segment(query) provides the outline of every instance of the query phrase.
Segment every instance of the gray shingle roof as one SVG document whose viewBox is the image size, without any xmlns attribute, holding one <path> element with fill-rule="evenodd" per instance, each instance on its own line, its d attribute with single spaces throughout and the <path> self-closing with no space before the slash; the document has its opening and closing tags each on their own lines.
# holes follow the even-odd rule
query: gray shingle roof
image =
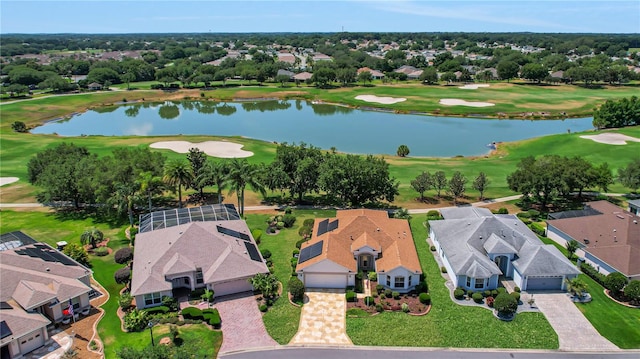
<svg viewBox="0 0 640 359">
<path fill-rule="evenodd" d="M 527 244 L 522 251 L 523 255 L 517 260 L 512 262 L 515 268 L 522 274 L 526 276 L 541 276 L 568 275 L 579 274 L 580 272 L 554 245 L 539 245 Z"/>
<path fill-rule="evenodd" d="M 244 244 L 244 240 L 220 233 L 215 226 L 219 225 L 228 229 L 249 235 L 251 243 L 255 243 L 245 222 L 241 220 L 226 220 L 222 221 L 194 222 L 156 230 L 140 233 L 136 236 L 131 293 L 135 295 L 171 290 L 171 282 L 165 280 L 165 275 L 192 272 L 197 268 L 202 268 L 204 283 L 212 283 L 250 277 L 258 273 L 265 273 L 269 271 L 264 262 L 251 260 Z"/>
<path fill-rule="evenodd" d="M 475 218 L 488 217 L 492 216 L 492 212 L 486 208 L 470 207 L 457 207 L 453 208 L 444 208 L 440 210 L 441 215 L 446 219 L 462 219 Z"/>
</svg>

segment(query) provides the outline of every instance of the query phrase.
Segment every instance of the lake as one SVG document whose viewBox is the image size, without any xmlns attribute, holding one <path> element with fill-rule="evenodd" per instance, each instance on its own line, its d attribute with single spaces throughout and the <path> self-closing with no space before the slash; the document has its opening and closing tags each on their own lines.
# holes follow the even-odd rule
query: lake
<svg viewBox="0 0 640 359">
<path fill-rule="evenodd" d="M 35 134 L 57 134 L 63 136 L 97 135 L 112 136 L 135 135 L 139 136 L 164 135 L 197 135 L 240 136 L 274 142 L 303 142 L 325 149 L 335 148 L 341 152 L 365 154 L 394 154 L 400 144 L 409 146 L 411 156 L 451 157 L 456 155 L 471 156 L 487 154 L 490 150 L 487 145 L 493 142 L 506 142 L 553 134 L 585 131 L 593 128 L 591 118 L 557 120 L 483 119 L 429 116 L 414 114 L 402 114 L 357 110 L 345 107 L 313 103 L 302 100 L 229 103 L 209 101 L 171 101 L 160 103 L 143 103 L 99 108 L 75 115 L 68 119 L 50 122 L 31 131 Z"/>
</svg>

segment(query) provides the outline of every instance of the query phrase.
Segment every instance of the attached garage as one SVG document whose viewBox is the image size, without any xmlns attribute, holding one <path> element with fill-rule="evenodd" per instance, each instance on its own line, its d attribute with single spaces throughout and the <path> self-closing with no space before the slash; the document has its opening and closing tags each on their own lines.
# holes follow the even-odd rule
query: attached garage
<svg viewBox="0 0 640 359">
<path fill-rule="evenodd" d="M 563 278 L 565 277 L 560 276 L 556 277 L 528 277 L 527 282 L 526 290 L 530 291 L 533 290 L 561 290 L 563 285 Z"/>
<path fill-rule="evenodd" d="M 240 280 L 228 281 L 230 282 L 216 283 L 214 284 L 213 289 L 216 297 L 238 293 L 242 292 L 251 291 L 254 289 L 248 279 L 238 279 Z"/>
<path fill-rule="evenodd" d="M 348 277 L 347 274 L 335 274 L 313 273 L 305 273 L 303 282 L 307 288 L 337 288 L 344 289 L 347 285 L 347 281 Z"/>
<path fill-rule="evenodd" d="M 44 345 L 44 337 L 42 334 L 42 329 L 32 333 L 24 336 L 19 339 L 20 351 L 23 355 L 32 351 Z"/>
</svg>

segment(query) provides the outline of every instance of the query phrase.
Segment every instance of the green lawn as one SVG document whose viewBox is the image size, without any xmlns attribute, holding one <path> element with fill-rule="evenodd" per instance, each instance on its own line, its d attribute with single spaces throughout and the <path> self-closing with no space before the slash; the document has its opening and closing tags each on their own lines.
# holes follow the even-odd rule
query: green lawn
<svg viewBox="0 0 640 359">
<path fill-rule="evenodd" d="M 504 322 L 497 319 L 487 309 L 464 307 L 453 303 L 446 288 L 438 266 L 425 239 L 428 233 L 422 223 L 426 220 L 426 215 L 414 216 L 411 222 L 412 232 L 423 270 L 428 279 L 433 305 L 431 311 L 425 316 L 417 317 L 399 313 L 385 312 L 376 316 L 365 318 L 346 318 L 347 332 L 355 345 L 410 346 L 497 348 L 517 348 L 558 349 L 558 338 L 550 325 L 541 313 L 519 313 L 513 322 Z"/>
<path fill-rule="evenodd" d="M 120 248 L 127 246 L 129 242 L 125 235 L 124 226 L 120 226 L 97 222 L 89 218 L 75 218 L 71 215 L 63 216 L 55 213 L 41 212 L 20 212 L 8 210 L 2 210 L 0 232 L 5 233 L 17 230 L 21 230 L 35 239 L 49 244 L 55 247 L 55 243 L 62 240 L 72 243 L 79 243 L 80 236 L 85 229 L 95 227 L 101 230 L 110 240 L 108 245 L 114 252 Z M 115 358 L 117 348 L 125 346 L 141 349 L 150 344 L 150 337 L 147 331 L 136 333 L 126 333 L 121 331 L 119 319 L 116 314 L 118 306 L 118 295 L 123 286 L 115 283 L 114 272 L 123 266 L 115 263 L 112 254 L 102 257 L 90 256 L 94 277 L 109 293 L 110 299 L 101 307 L 106 311 L 105 315 L 100 321 L 98 327 L 99 334 L 105 345 L 105 358 Z M 209 330 L 201 325 L 180 327 L 180 333 L 185 345 L 193 345 L 198 347 L 198 353 L 210 357 L 215 357 L 222 341 L 222 333 Z M 169 330 L 164 326 L 158 326 L 153 335 L 159 340 Z M 212 343 L 209 345 L 202 345 L 202 343 Z"/>
<path fill-rule="evenodd" d="M 298 231 L 305 219 L 310 218 L 335 216 L 335 210 L 294 210 L 293 213 L 296 217 L 296 221 L 292 229 L 282 229 L 277 235 L 268 235 L 264 233 L 259 247 L 261 251 L 268 249 L 272 254 L 274 266 L 274 274 L 283 284 L 284 292 L 288 290 L 287 286 L 292 272 L 291 261 L 293 249 L 296 249 L 295 244 L 300 238 Z M 264 324 L 270 336 L 280 344 L 287 344 L 297 332 L 300 318 L 301 309 L 290 304 L 285 293 L 269 310 L 263 317 Z M 264 214 L 246 214 L 246 220 L 249 228 L 266 230 L 266 220 L 271 216 Z"/>
</svg>

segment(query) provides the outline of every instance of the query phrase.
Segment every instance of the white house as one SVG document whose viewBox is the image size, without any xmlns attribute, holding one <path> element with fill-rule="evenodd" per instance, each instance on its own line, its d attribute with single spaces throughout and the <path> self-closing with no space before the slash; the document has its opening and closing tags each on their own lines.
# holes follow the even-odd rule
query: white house
<svg viewBox="0 0 640 359">
<path fill-rule="evenodd" d="M 360 271 L 376 271 L 378 278 L 378 283 L 389 289 L 403 293 L 413 290 L 419 282 L 422 272 L 407 220 L 389 218 L 387 211 L 357 209 L 355 210 L 342 210 L 337 212 L 336 218 L 316 219 L 314 225 L 311 239 L 301 247 L 296 271 L 299 279 L 309 288 L 342 288 L 355 285 L 355 275 Z"/>
<path fill-rule="evenodd" d="M 498 285 L 499 277 L 513 278 L 514 282 L 523 290 L 560 290 L 565 288 L 564 279 L 576 277 L 580 272 L 558 249 L 551 245 L 544 245 L 530 229 L 514 215 L 493 215 L 488 209 L 468 207 L 441 210 L 444 220 L 429 221 L 430 229 L 430 237 L 455 286 L 475 290 L 495 289 Z"/>
</svg>

